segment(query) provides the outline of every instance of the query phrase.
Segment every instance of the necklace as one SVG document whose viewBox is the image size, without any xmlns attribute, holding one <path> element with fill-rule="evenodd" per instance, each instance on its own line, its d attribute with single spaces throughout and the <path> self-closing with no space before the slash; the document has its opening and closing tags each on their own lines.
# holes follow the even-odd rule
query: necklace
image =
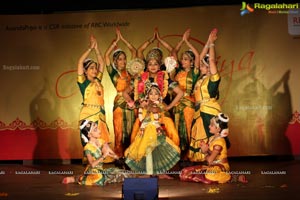
<svg viewBox="0 0 300 200">
<path fill-rule="evenodd" d="M 218 136 L 214 136 L 209 142 L 209 144 L 218 139 L 222 137 L 219 135 Z"/>
<path fill-rule="evenodd" d="M 94 146 L 97 150 L 101 151 L 100 146 L 95 143 L 96 142 L 89 141 L 90 144 Z"/>
</svg>

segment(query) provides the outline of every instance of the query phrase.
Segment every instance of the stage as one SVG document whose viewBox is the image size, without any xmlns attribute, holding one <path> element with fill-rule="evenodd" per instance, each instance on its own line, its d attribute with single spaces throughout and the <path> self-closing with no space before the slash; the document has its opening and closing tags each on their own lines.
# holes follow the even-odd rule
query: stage
<svg viewBox="0 0 300 200">
<path fill-rule="evenodd" d="M 159 199 L 182 199 L 186 200 L 191 199 L 289 199 L 287 198 L 299 199 L 300 160 L 281 159 L 276 157 L 249 157 L 247 158 L 230 158 L 231 169 L 231 173 L 244 173 L 249 181 L 247 184 L 233 183 L 207 185 L 199 183 L 185 182 L 181 182 L 178 177 L 179 166 L 177 165 L 169 174 L 175 178 L 172 180 L 162 179 L 158 179 Z M 44 200 L 61 199 L 78 199 L 82 200 L 101 199 L 122 199 L 122 183 L 110 184 L 103 187 L 99 186 L 83 186 L 76 184 L 71 184 L 65 185 L 60 183 L 63 177 L 73 174 L 81 174 L 85 166 L 75 162 L 71 163 L 43 162 L 39 164 L 7 162 L 1 160 L 0 171 L 0 199 L 40 199 Z M 105 167 L 111 167 L 111 164 L 106 164 Z"/>
</svg>

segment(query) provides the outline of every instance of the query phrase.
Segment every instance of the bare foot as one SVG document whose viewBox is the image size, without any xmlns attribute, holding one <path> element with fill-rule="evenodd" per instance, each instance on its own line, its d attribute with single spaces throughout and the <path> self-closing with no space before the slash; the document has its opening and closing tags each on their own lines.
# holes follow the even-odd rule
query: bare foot
<svg viewBox="0 0 300 200">
<path fill-rule="evenodd" d="M 248 183 L 248 180 L 247 180 L 245 175 L 239 175 L 238 178 L 238 182 L 244 183 Z"/>
<path fill-rule="evenodd" d="M 140 175 L 137 177 L 142 178 L 150 178 L 152 176 L 148 175 Z"/>
<path fill-rule="evenodd" d="M 75 177 L 71 176 L 72 177 L 65 177 L 62 181 L 63 185 L 64 184 L 74 183 L 75 181 Z"/>
<path fill-rule="evenodd" d="M 159 179 L 174 179 L 174 178 L 166 174 L 161 174 L 157 177 L 159 177 Z"/>
</svg>

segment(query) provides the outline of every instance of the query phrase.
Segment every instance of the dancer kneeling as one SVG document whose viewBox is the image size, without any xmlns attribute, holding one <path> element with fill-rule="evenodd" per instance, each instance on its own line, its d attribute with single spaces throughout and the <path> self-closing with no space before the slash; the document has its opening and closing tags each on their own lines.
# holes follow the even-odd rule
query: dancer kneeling
<svg viewBox="0 0 300 200">
<path fill-rule="evenodd" d="M 228 123 L 229 119 L 228 116 L 220 112 L 218 115 L 212 118 L 209 127 L 210 133 L 214 134 L 209 139 L 207 144 L 203 142 L 200 146 L 202 153 L 206 154 L 205 158 L 208 164 L 209 165 L 203 165 L 188 167 L 182 169 L 180 175 L 180 180 L 185 181 L 198 182 L 202 182 L 208 184 L 214 183 L 239 182 L 246 183 L 248 182 L 245 176 L 241 175 L 232 174 L 229 172 L 230 168 L 227 158 L 227 150 L 226 143 L 224 137 L 228 136 Z"/>
<path fill-rule="evenodd" d="M 103 186 L 108 183 L 114 183 L 123 182 L 125 178 L 135 177 L 136 176 L 124 170 L 116 168 L 108 168 L 104 169 L 103 164 L 108 156 L 118 160 L 118 156 L 114 153 L 106 142 L 102 139 L 99 138 L 101 134 L 96 123 L 88 120 L 82 120 L 80 127 L 83 139 L 87 143 L 84 147 L 84 155 L 87 157 L 88 163 L 83 175 L 66 177 L 64 178 L 62 183 L 66 184 L 78 182 L 81 185 L 98 185 Z"/>
</svg>

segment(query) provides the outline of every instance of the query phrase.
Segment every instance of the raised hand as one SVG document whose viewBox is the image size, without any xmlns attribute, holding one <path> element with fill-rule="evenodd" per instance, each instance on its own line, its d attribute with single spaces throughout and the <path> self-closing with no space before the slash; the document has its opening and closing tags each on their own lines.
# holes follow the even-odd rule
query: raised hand
<svg viewBox="0 0 300 200">
<path fill-rule="evenodd" d="M 183 39 L 184 41 L 188 41 L 190 36 L 191 30 L 190 28 L 186 30 L 183 35 Z"/>
<path fill-rule="evenodd" d="M 91 35 L 90 38 L 90 48 L 94 49 L 96 47 L 97 43 L 97 41 L 95 37 L 93 36 L 95 35 Z"/>
<path fill-rule="evenodd" d="M 218 31 L 215 27 L 211 32 L 209 36 L 209 41 L 210 43 L 214 43 L 217 39 L 217 35 Z"/>
<path fill-rule="evenodd" d="M 119 27 L 117 27 L 116 30 L 116 38 L 115 42 L 117 43 L 122 37 Z"/>
</svg>

